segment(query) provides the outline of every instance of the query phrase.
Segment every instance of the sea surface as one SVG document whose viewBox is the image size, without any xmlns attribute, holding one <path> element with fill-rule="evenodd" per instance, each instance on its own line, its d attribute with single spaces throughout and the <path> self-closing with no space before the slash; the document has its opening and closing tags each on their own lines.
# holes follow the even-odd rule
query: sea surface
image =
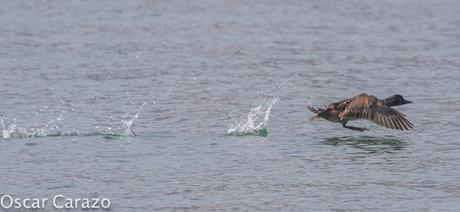
<svg viewBox="0 0 460 212">
<path fill-rule="evenodd" d="M 20 198 L 33 197 L 52 197 L 59 194 L 74 198 L 110 198 L 110 211 L 430 211 L 460 211 L 460 0 L 412 0 L 390 1 L 368 0 L 281 1 L 273 0 L 121 1 L 102 0 L 49 1 L 3 0 L 0 5 L 0 114 L 1 118 L 0 159 L 0 193 Z M 390 130 L 366 121 L 350 122 L 352 126 L 368 127 L 369 131 L 357 132 L 323 120 L 309 121 L 313 114 L 307 110 L 307 105 L 324 105 L 362 93 L 371 94 L 382 98 L 398 93 L 415 103 L 397 107 L 416 127 L 410 131 Z"/>
</svg>

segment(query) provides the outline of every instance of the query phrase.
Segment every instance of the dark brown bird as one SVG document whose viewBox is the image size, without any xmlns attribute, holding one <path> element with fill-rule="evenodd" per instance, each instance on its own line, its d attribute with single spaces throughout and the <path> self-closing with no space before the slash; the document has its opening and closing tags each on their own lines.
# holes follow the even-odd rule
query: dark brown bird
<svg viewBox="0 0 460 212">
<path fill-rule="evenodd" d="M 413 103 L 405 99 L 400 95 L 393 95 L 382 100 L 375 97 L 376 96 L 368 95 L 364 93 L 338 102 L 329 104 L 327 108 L 316 108 L 309 106 L 307 108 L 317 115 L 311 119 L 323 118 L 329 121 L 334 122 L 341 123 L 343 127 L 353 130 L 362 131 L 367 130 L 366 128 L 362 128 L 350 126 L 346 126 L 347 122 L 350 121 L 360 119 L 365 119 L 387 128 L 402 130 L 408 130 L 414 127 L 412 123 L 405 118 L 405 115 L 390 107 Z"/>
</svg>

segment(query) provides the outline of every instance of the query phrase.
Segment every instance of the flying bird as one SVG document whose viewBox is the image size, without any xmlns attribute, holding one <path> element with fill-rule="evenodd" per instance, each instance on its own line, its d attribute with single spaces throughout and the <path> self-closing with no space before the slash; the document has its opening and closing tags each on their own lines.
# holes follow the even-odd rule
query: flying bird
<svg viewBox="0 0 460 212">
<path fill-rule="evenodd" d="M 403 130 L 409 130 L 415 126 L 410 121 L 406 119 L 405 115 L 390 107 L 412 103 L 412 101 L 408 101 L 398 94 L 383 99 L 379 99 L 374 96 L 363 93 L 359 95 L 340 101 L 328 105 L 327 108 L 315 108 L 311 106 L 307 106 L 309 110 L 316 114 L 312 119 L 322 118 L 332 122 L 341 123 L 344 128 L 363 132 L 366 128 L 355 127 L 346 125 L 348 121 L 363 119 L 371 121 L 381 126 L 392 129 Z"/>
</svg>

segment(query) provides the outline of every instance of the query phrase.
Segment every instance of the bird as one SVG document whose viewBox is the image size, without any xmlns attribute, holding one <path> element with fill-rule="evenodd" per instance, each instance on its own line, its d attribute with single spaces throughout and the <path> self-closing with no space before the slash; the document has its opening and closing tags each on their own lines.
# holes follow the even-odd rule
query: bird
<svg viewBox="0 0 460 212">
<path fill-rule="evenodd" d="M 311 120 L 322 118 L 332 122 L 341 123 L 343 127 L 348 129 L 362 132 L 369 129 L 345 125 L 350 121 L 361 119 L 369 120 L 381 126 L 392 129 L 403 130 L 409 130 L 415 126 L 408 120 L 404 114 L 392 108 L 393 106 L 397 106 L 412 103 L 411 101 L 404 99 L 402 95 L 398 94 L 382 99 L 378 99 L 377 97 L 363 93 L 347 99 L 332 103 L 325 108 L 315 108 L 311 106 L 307 106 L 309 110 L 316 114 Z"/>
</svg>

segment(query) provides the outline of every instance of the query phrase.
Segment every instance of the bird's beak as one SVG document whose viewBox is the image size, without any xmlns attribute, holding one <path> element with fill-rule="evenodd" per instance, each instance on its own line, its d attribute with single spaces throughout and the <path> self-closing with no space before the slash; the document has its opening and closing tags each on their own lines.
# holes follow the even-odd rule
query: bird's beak
<svg viewBox="0 0 460 212">
<path fill-rule="evenodd" d="M 405 104 L 414 103 L 412 101 L 406 100 L 405 99 Z"/>
</svg>

